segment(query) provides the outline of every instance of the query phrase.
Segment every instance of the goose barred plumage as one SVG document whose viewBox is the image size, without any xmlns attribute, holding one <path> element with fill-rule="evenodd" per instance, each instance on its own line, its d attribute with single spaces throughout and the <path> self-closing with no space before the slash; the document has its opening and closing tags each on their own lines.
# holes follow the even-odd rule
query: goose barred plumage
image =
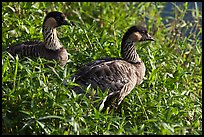
<svg viewBox="0 0 204 137">
<path fill-rule="evenodd" d="M 84 93 L 84 89 L 90 84 L 95 90 L 98 86 L 103 92 L 109 89 L 107 98 L 105 97 L 101 105 L 102 108 L 106 108 L 109 106 L 111 110 L 113 107 L 117 107 L 122 101 L 133 89 L 137 85 L 141 84 L 145 75 L 145 66 L 143 62 L 139 57 L 135 49 L 135 43 L 142 41 L 154 41 L 154 39 L 150 36 L 145 28 L 141 26 L 131 26 L 124 35 L 122 40 L 121 47 L 121 52 L 122 58 L 112 59 L 111 58 L 107 59 L 100 59 L 93 62 L 87 64 L 78 71 L 72 78 L 76 80 L 74 82 L 82 86 L 77 86 L 72 89 L 77 93 Z"/>
<path fill-rule="evenodd" d="M 60 42 L 57 36 L 57 33 L 56 28 L 62 25 L 67 25 L 69 24 L 64 14 L 60 12 L 54 11 L 53 12 L 49 12 L 46 16 L 43 23 L 43 30 L 44 42 L 38 41 L 29 41 L 13 45 L 7 48 L 6 50 L 14 56 L 17 54 L 21 57 L 27 56 L 28 57 L 41 57 L 50 60 L 54 59 L 55 60 L 59 61 L 60 65 L 63 66 L 67 63 L 68 58 L 68 54 L 67 51 Z"/>
</svg>

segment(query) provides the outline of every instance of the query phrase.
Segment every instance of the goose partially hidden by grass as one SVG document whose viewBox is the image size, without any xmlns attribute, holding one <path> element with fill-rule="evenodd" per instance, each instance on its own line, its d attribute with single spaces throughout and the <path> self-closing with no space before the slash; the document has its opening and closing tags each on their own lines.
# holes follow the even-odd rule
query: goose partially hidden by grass
<svg viewBox="0 0 204 137">
<path fill-rule="evenodd" d="M 56 28 L 62 25 L 68 25 L 71 23 L 68 23 L 64 14 L 60 12 L 54 11 L 53 12 L 49 12 L 46 16 L 43 23 L 43 30 L 44 42 L 38 41 L 29 41 L 13 45 L 7 48 L 6 51 L 10 53 L 10 54 L 14 56 L 18 54 L 21 57 L 40 57 L 50 60 L 55 59 L 53 60 L 59 61 L 59 64 L 64 67 L 68 60 L 68 55 L 67 51 L 60 42 L 58 38 Z"/>
<path fill-rule="evenodd" d="M 143 62 L 139 57 L 135 49 L 135 43 L 142 41 L 154 41 L 154 39 L 150 36 L 145 28 L 141 26 L 131 26 L 124 35 L 122 40 L 121 47 L 121 52 L 122 58 L 112 59 L 111 58 L 107 59 L 99 59 L 87 64 L 78 71 L 72 78 L 75 79 L 75 83 L 80 85 L 73 88 L 76 93 L 84 93 L 86 88 L 91 84 L 91 87 L 95 89 L 98 87 L 104 92 L 108 89 L 108 96 L 104 98 L 102 104 L 101 102 L 100 108 L 105 108 L 109 107 L 111 111 L 111 109 L 118 106 L 122 101 L 133 89 L 137 85 L 141 84 L 145 75 L 145 66 Z"/>
</svg>

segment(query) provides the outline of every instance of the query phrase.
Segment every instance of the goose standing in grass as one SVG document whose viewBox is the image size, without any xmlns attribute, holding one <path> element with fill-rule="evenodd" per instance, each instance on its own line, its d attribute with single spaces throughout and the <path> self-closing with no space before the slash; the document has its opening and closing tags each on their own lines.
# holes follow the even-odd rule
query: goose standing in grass
<svg viewBox="0 0 204 137">
<path fill-rule="evenodd" d="M 63 13 L 55 11 L 51 12 L 49 12 L 46 16 L 43 23 L 43 30 L 44 42 L 38 41 L 29 41 L 17 44 L 11 46 L 6 49 L 10 54 L 14 56 L 17 54 L 21 57 L 27 56 L 28 57 L 40 57 L 50 60 L 55 59 L 53 60 L 59 61 L 59 64 L 64 67 L 68 60 L 68 55 L 67 51 L 60 42 L 58 38 L 56 28 L 62 25 L 69 25 L 68 21 L 67 21 L 65 16 Z"/>
<path fill-rule="evenodd" d="M 103 102 L 101 104 L 100 108 L 105 108 L 110 107 L 110 109 L 117 106 L 121 103 L 125 96 L 127 96 L 133 89 L 137 85 L 141 84 L 145 75 L 145 66 L 142 60 L 140 59 L 138 54 L 135 49 L 135 43 L 142 41 L 154 41 L 154 39 L 150 36 L 145 28 L 141 26 L 131 26 L 124 35 L 122 40 L 121 47 L 121 52 L 122 58 L 113 59 L 109 58 L 110 59 L 100 59 L 93 62 L 87 64 L 78 71 L 72 78 L 75 79 L 75 83 L 79 84 L 81 86 L 76 86 L 72 89 L 77 93 L 84 93 L 86 88 L 90 85 L 95 89 L 98 87 L 104 92 L 108 89 L 108 96 L 104 98 Z"/>
</svg>

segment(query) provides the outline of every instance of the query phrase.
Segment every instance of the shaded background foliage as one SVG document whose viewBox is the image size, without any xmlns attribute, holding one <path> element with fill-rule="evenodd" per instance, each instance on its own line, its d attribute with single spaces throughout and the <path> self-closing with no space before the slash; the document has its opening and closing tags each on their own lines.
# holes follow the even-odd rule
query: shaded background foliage
<svg viewBox="0 0 204 137">
<path fill-rule="evenodd" d="M 43 39 L 42 33 L 42 22 L 47 12 L 54 11 L 60 11 L 64 12 L 69 20 L 73 22 L 76 26 L 63 26 L 58 29 L 60 40 L 67 49 L 70 54 L 68 63 L 63 70 L 57 64 L 53 67 L 45 69 L 44 65 L 47 61 L 43 59 L 30 59 L 28 58 L 21 60 L 6 53 L 2 53 L 2 133 L 5 134 L 201 134 L 202 128 L 202 92 L 201 88 L 202 84 L 202 49 L 202 8 L 201 3 L 192 3 L 138 2 L 125 2 L 121 3 L 105 2 L 96 3 L 86 2 L 81 3 L 75 2 L 2 2 L 2 47 L 3 51 L 9 45 L 29 40 Z M 80 96 L 70 91 L 62 85 L 62 81 L 69 78 L 77 69 L 85 63 L 107 56 L 112 57 L 120 57 L 120 47 L 122 36 L 129 27 L 136 24 L 140 24 L 145 25 L 152 36 L 157 40 L 152 43 L 143 43 L 137 46 L 137 50 L 146 65 L 147 70 L 144 82 L 140 87 L 136 87 L 124 100 L 121 106 L 121 112 L 109 114 L 99 112 L 97 107 L 94 107 L 94 102 L 84 96 Z M 99 91 L 102 100 L 106 94 Z M 72 86 L 74 83 L 70 81 L 68 86 Z M 100 99 L 95 102 L 100 102 Z"/>
</svg>

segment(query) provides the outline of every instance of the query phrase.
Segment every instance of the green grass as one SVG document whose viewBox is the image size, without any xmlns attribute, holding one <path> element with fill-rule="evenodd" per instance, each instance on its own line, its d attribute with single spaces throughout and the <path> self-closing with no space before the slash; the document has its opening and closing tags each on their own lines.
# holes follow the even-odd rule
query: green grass
<svg viewBox="0 0 204 137">
<path fill-rule="evenodd" d="M 202 32 L 201 22 L 202 14 L 198 7 L 196 2 L 190 10 L 188 2 L 178 5 L 171 3 L 173 6 L 172 16 L 161 16 L 166 3 L 102 3 L 76 3 L 54 2 L 44 3 L 24 2 L 2 2 L 2 48 L 4 49 L 14 43 L 38 39 L 43 40 L 41 31 L 42 27 L 42 21 L 47 12 L 55 10 L 62 11 L 66 14 L 68 19 L 74 22 L 76 26 L 63 26 L 58 29 L 60 40 L 67 49 L 70 54 L 68 63 L 63 70 L 55 61 L 55 66 L 48 68 L 43 65 L 49 61 L 42 59 L 34 59 L 13 57 L 6 53 L 2 53 L 2 134 L 92 134 L 123 134 L 127 135 L 136 134 L 142 135 L 146 134 L 169 135 L 184 135 L 188 134 L 197 135 L 202 135 L 202 84 L 202 39 L 198 39 Z M 103 113 L 98 110 L 98 106 L 93 105 L 100 102 L 107 93 L 102 94 L 98 89 L 101 98 L 95 101 L 82 95 L 77 95 L 73 92 L 68 90 L 62 83 L 64 79 L 69 79 L 82 64 L 107 56 L 112 57 L 120 57 L 120 45 L 122 37 L 125 32 L 131 25 L 144 23 L 152 36 L 157 40 L 155 42 L 147 43 L 143 43 L 137 46 L 137 50 L 141 58 L 145 63 L 147 69 L 144 82 L 133 90 L 123 101 L 121 107 L 121 112 Z M 67 86 L 71 86 L 75 83 L 71 82 Z M 192 19 L 188 19 L 189 15 Z"/>
</svg>

